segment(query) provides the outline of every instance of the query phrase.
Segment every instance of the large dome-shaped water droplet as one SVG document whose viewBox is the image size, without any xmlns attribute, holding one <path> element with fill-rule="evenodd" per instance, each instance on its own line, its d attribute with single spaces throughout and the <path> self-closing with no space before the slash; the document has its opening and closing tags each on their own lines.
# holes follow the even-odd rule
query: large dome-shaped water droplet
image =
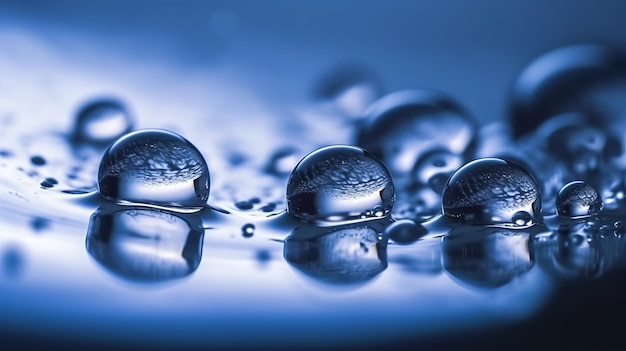
<svg viewBox="0 0 626 351">
<path fill-rule="evenodd" d="M 610 120 L 623 117 L 618 116 L 620 108 L 624 113 L 623 93 L 626 86 L 626 51 L 611 46 L 586 44 L 561 47 L 543 54 L 531 62 L 520 74 L 513 87 L 511 98 L 511 124 L 514 137 L 518 138 L 534 130 L 544 121 L 556 115 L 569 112 L 577 112 L 584 113 L 589 117 L 588 121 L 600 125 L 609 125 Z M 615 93 L 620 91 L 622 94 L 620 99 Z"/>
<path fill-rule="evenodd" d="M 288 213 L 304 221 L 322 224 L 335 223 L 342 223 L 367 219 L 384 217 L 390 212 L 395 200 L 395 193 L 391 176 L 385 165 L 378 159 L 366 151 L 358 147 L 345 145 L 333 145 L 320 148 L 304 157 L 294 169 L 289 178 L 286 192 Z"/>
<path fill-rule="evenodd" d="M 382 97 L 371 105 L 366 112 L 366 121 L 357 136 L 356 144 L 371 152 L 385 163 L 395 179 L 407 175 L 424 153 L 434 149 L 444 149 L 454 154 L 464 154 L 473 143 L 475 131 L 475 123 L 467 112 L 455 101 L 450 97 L 438 92 L 427 90 L 405 90 L 392 93 Z"/>
<path fill-rule="evenodd" d="M 565 185 L 558 194 L 556 200 L 556 204 L 557 214 L 562 217 L 574 219 L 594 216 L 600 213 L 603 205 L 602 200 L 597 190 L 591 185 L 583 181 L 574 181 Z"/>
<path fill-rule="evenodd" d="M 195 146 L 181 136 L 169 131 L 157 129 L 146 129 L 129 133 L 116 141 L 105 152 L 99 167 L 98 184 L 100 195 L 106 199 L 121 204 L 141 204 L 149 206 L 164 207 L 175 211 L 190 212 L 202 209 L 206 204 L 209 194 L 210 177 L 208 167 L 202 155 Z"/>
<path fill-rule="evenodd" d="M 72 138 L 76 141 L 98 145 L 108 145 L 116 139 L 132 130 L 134 123 L 134 119 L 127 107 L 122 101 L 114 98 L 103 98 L 90 101 L 83 105 L 77 112 Z"/>
<path fill-rule="evenodd" d="M 538 185 L 531 173 L 521 166 L 511 161 L 497 158 L 482 158 L 467 163 L 451 176 L 443 190 L 442 199 L 443 214 L 461 223 L 477 225 L 489 225 L 509 227 L 527 227 L 537 222 L 540 217 L 541 205 L 541 199 Z"/>
</svg>

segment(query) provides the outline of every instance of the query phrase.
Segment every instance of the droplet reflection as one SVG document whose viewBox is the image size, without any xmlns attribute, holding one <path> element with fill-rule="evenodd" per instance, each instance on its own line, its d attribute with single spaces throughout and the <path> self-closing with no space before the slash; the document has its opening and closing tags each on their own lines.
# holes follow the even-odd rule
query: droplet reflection
<svg viewBox="0 0 626 351">
<path fill-rule="evenodd" d="M 157 282 L 178 279 L 189 275 L 196 270 L 200 262 L 202 253 L 203 230 L 200 219 L 193 217 L 182 217 L 177 214 L 152 209 L 140 208 L 129 209 L 116 207 L 111 209 L 100 208 L 91 216 L 86 241 L 86 248 L 90 255 L 111 272 L 124 279 L 141 282 Z"/>
<path fill-rule="evenodd" d="M 384 227 L 389 221 L 383 220 L 381 221 L 371 221 L 347 226 L 327 227 L 304 226 L 296 228 L 285 240 L 283 255 L 285 260 L 300 271 L 317 280 L 333 284 L 362 284 L 372 279 L 387 268 L 386 241 L 380 239 Z"/>
</svg>

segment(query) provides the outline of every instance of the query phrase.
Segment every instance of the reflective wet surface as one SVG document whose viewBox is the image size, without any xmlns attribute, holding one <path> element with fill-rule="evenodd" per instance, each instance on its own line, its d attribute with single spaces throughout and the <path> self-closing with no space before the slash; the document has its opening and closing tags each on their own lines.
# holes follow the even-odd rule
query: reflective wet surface
<svg viewBox="0 0 626 351">
<path fill-rule="evenodd" d="M 625 313 L 626 230 L 623 71 L 626 66 L 619 47 L 551 45 L 508 58 L 520 65 L 508 74 L 477 75 L 475 79 L 446 80 L 459 68 L 434 54 L 429 63 L 449 68 L 424 80 L 401 80 L 414 60 L 390 69 L 386 64 L 403 56 L 402 51 L 380 54 L 381 65 L 338 59 L 331 47 L 302 54 L 271 35 L 256 32 L 248 11 L 208 9 L 205 40 L 213 56 L 200 64 L 167 46 L 163 32 L 145 33 L 131 45 L 115 39 L 113 27 L 104 33 L 64 30 L 37 16 L 44 8 L 12 5 L 0 17 L 0 166 L 0 350 L 43 349 L 250 350 L 359 349 L 603 349 L 621 339 L 621 324 L 611 321 Z M 509 112 L 489 115 L 487 101 L 496 101 L 486 82 L 494 82 L 504 76 L 513 92 L 496 100 Z M 342 18 L 329 17 L 335 28 L 344 28 Z M 132 7 L 120 17 L 144 13 Z M 329 64 L 325 67 L 308 67 L 317 59 Z M 189 39 L 181 23 L 177 37 Z M 204 17 L 189 16 L 188 20 L 204 24 Z M 140 22 L 150 26 L 150 10 Z M 250 2 L 243 8 L 264 12 Z M 489 68 L 505 72 L 505 64 Z"/>
</svg>

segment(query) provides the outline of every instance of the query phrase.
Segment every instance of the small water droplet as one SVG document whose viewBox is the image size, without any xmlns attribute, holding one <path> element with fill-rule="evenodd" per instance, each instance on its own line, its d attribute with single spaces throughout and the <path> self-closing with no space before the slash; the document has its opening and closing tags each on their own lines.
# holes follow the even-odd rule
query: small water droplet
<svg viewBox="0 0 626 351">
<path fill-rule="evenodd" d="M 169 131 L 156 129 L 147 129 L 132 132 L 119 139 L 106 150 L 100 164 L 98 176 L 98 188 L 101 196 L 108 200 L 123 204 L 141 204 L 149 206 L 165 207 L 171 210 L 185 212 L 200 210 L 205 206 L 209 195 L 210 176 L 206 162 L 197 148 L 181 136 Z"/>
<path fill-rule="evenodd" d="M 246 223 L 248 224 L 243 225 L 241 229 L 242 229 L 242 235 L 247 238 L 252 237 L 254 234 L 255 229 L 255 225 L 250 223 Z"/>
<path fill-rule="evenodd" d="M 46 164 L 46 160 L 45 158 L 41 156 L 36 155 L 31 157 L 31 163 L 36 166 L 41 166 Z"/>
<path fill-rule="evenodd" d="M 358 132 L 355 144 L 367 150 L 382 160 L 387 166 L 395 179 L 409 174 L 416 163 L 427 152 L 435 149 L 446 150 L 453 154 L 460 155 L 464 153 L 473 142 L 475 131 L 474 122 L 467 112 L 455 101 L 450 97 L 435 91 L 423 90 L 405 90 L 392 93 L 382 97 L 371 105 L 366 112 L 366 119 L 362 127 Z"/>
<path fill-rule="evenodd" d="M 412 220 L 408 219 L 401 219 L 392 223 L 388 226 L 385 229 L 384 235 L 390 239 L 394 242 L 398 244 L 407 244 L 412 243 L 416 241 L 425 235 L 428 231 L 420 224 Z"/>
<path fill-rule="evenodd" d="M 561 217 L 573 219 L 584 218 L 594 216 L 599 214 L 603 207 L 602 200 L 597 190 L 591 185 L 583 181 L 572 181 L 564 186 L 558 194 L 556 201 L 557 214 Z"/>
<path fill-rule="evenodd" d="M 72 138 L 75 142 L 84 142 L 99 145 L 107 145 L 123 135 L 131 131 L 133 127 L 134 121 L 132 116 L 123 102 L 114 98 L 99 98 L 88 102 L 79 108 L 77 113 Z"/>
<path fill-rule="evenodd" d="M 361 220 L 365 214 L 366 218 L 385 216 L 391 211 L 395 200 L 395 194 L 391 176 L 383 163 L 363 149 L 354 146 L 342 145 L 333 145 L 318 149 L 303 158 L 293 171 L 289 178 L 286 192 L 288 213 L 306 222 L 314 222 L 319 224 L 330 223 L 340 223 Z"/>
<path fill-rule="evenodd" d="M 248 201 L 239 201 L 235 203 L 235 206 L 240 210 L 250 210 L 254 207 L 252 203 Z"/>
<path fill-rule="evenodd" d="M 497 158 L 481 158 L 467 163 L 451 176 L 443 191 L 442 198 L 443 215 L 462 223 L 477 225 L 489 225 L 511 227 L 519 227 L 521 222 L 526 222 L 522 226 L 527 226 L 536 222 L 540 216 L 541 206 L 541 199 L 538 184 L 532 175 L 523 167 L 511 161 Z"/>
</svg>

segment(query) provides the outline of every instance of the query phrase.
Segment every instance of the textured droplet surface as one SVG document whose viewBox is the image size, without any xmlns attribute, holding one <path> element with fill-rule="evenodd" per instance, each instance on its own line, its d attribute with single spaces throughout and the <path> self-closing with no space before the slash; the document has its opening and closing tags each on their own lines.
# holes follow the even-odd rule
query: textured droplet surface
<svg viewBox="0 0 626 351">
<path fill-rule="evenodd" d="M 366 151 L 358 147 L 345 145 L 333 145 L 320 148 L 304 157 L 295 168 L 289 178 L 286 192 L 288 213 L 306 222 L 322 224 L 334 223 L 335 224 L 383 217 L 389 214 L 393 206 L 395 199 L 394 187 L 390 173 L 382 162 Z"/>
<path fill-rule="evenodd" d="M 154 129 L 146 129 L 129 133 L 119 139 L 106 150 L 100 163 L 98 175 L 98 187 L 100 195 L 106 199 L 121 204 L 141 204 L 149 206 L 165 207 L 175 211 L 196 211 L 202 209 L 206 204 L 209 194 L 210 178 L 207 164 L 202 155 L 195 146 L 178 134 L 164 130 Z"/>
<path fill-rule="evenodd" d="M 538 184 L 532 175 L 523 167 L 511 161 L 497 158 L 482 158 L 467 163 L 451 176 L 444 189 L 442 196 L 442 207 L 444 215 L 461 223 L 477 225 L 490 225 L 510 227 L 524 227 L 534 224 L 540 218 L 541 200 Z"/>
<path fill-rule="evenodd" d="M 394 179 L 408 175 L 416 163 L 425 153 L 435 149 L 442 149 L 458 155 L 463 154 L 473 142 L 475 131 L 475 125 L 469 114 L 455 101 L 450 97 L 435 91 L 425 90 L 403 90 L 386 95 L 376 101 L 368 108 L 363 126 L 359 131 L 355 144 L 369 151 L 382 160 L 388 167 Z"/>
<path fill-rule="evenodd" d="M 120 100 L 113 98 L 101 98 L 90 101 L 82 106 L 77 113 L 72 137 L 75 141 L 103 145 L 109 144 L 118 138 L 132 130 L 134 123 L 134 119 L 125 104 Z"/>
<path fill-rule="evenodd" d="M 111 272 L 122 278 L 140 282 L 157 282 L 181 278 L 194 272 L 200 263 L 202 251 L 203 230 L 199 219 L 181 217 L 174 213 L 148 209 L 128 209 L 124 208 L 106 209 L 100 208 L 91 216 L 86 241 L 86 248 L 90 255 Z"/>
<path fill-rule="evenodd" d="M 598 192 L 593 186 L 586 182 L 582 181 L 574 181 L 565 185 L 558 194 L 556 200 L 556 204 L 557 214 L 562 217 L 574 219 L 594 216 L 599 214 L 603 206 L 602 200 Z"/>
</svg>

